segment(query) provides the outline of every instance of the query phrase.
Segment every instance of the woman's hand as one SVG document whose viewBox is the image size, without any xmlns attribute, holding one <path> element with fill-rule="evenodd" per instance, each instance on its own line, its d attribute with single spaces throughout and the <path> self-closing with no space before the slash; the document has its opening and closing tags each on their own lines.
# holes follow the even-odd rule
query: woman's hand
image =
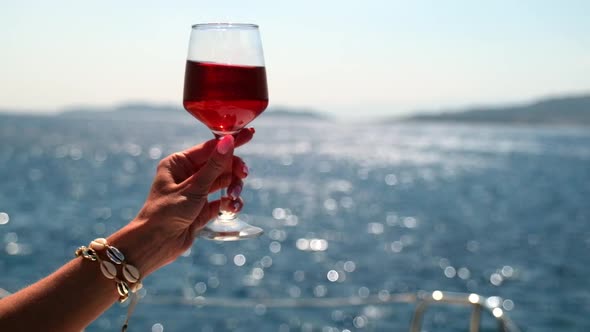
<svg viewBox="0 0 590 332">
<path fill-rule="evenodd" d="M 232 155 L 234 148 L 249 142 L 255 132 L 252 127 L 239 132 L 235 138 L 229 135 L 219 140 L 214 139 L 188 149 L 168 156 L 159 163 L 156 175 L 146 202 L 135 219 L 108 239 L 109 243 L 118 248 L 127 256 L 127 261 L 140 269 L 143 277 L 160 267 L 173 261 L 191 246 L 196 235 L 218 212 L 221 204 L 226 211 L 238 212 L 244 204 L 239 196 L 243 185 L 242 181 L 248 174 L 248 168 L 240 158 Z M 209 202 L 207 194 L 228 186 L 229 197 Z"/>
</svg>

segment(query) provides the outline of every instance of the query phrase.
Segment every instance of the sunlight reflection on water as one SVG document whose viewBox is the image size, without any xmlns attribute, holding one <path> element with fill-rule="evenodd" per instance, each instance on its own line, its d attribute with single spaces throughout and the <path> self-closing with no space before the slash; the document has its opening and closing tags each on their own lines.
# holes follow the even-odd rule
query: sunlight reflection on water
<svg viewBox="0 0 590 332">
<path fill-rule="evenodd" d="M 231 299 L 365 297 L 376 295 L 384 298 L 398 292 L 439 289 L 498 295 L 498 305 L 526 325 L 543 328 L 549 318 L 559 320 L 559 312 L 541 304 L 552 300 L 557 292 L 575 296 L 579 313 L 590 305 L 579 289 L 590 289 L 588 282 L 577 278 L 587 272 L 579 263 L 581 253 L 590 249 L 588 222 L 590 136 L 578 133 L 543 130 L 404 125 L 368 126 L 300 121 L 285 122 L 261 118 L 256 121 L 257 132 L 253 141 L 238 150 L 251 169 L 242 195 L 246 203 L 242 216 L 248 222 L 264 228 L 267 235 L 255 241 L 221 244 L 200 240 L 176 262 L 146 280 L 146 303 L 137 308 L 137 329 L 181 330 L 192 327 L 195 321 L 207 321 L 201 330 L 238 330 L 245 325 L 270 330 L 338 330 L 397 328 L 407 326 L 407 309 L 370 306 L 329 310 L 303 309 L 284 311 L 257 304 L 248 311 L 219 312 L 215 309 L 157 305 L 159 296 L 198 301 L 211 296 Z M 144 122 L 140 129 L 112 121 L 90 127 L 80 122 L 46 118 L 26 122 L 6 120 L 0 123 L 0 245 L 1 288 L 17 289 L 54 270 L 75 247 L 95 236 L 107 235 L 134 217 L 148 190 L 159 158 L 211 136 L 193 124 Z M 119 312 L 116 307 L 87 331 L 106 331 L 118 324 Z M 453 313 L 444 313 L 433 321 L 452 321 Z M 42 246 L 50 240 L 54 249 L 48 252 Z"/>
</svg>

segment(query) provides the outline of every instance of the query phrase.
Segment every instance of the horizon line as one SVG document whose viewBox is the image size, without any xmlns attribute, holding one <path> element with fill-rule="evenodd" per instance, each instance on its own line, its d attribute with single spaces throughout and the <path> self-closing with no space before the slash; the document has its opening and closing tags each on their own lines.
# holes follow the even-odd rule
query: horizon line
<svg viewBox="0 0 590 332">
<path fill-rule="evenodd" d="M 402 111 L 397 111 L 395 116 L 400 117 L 411 115 L 454 113 L 459 112 L 487 108 L 491 109 L 495 108 L 531 105 L 550 100 L 557 100 L 561 99 L 590 97 L 590 90 L 585 91 L 569 92 L 564 92 L 533 97 L 516 101 L 503 101 L 495 103 L 485 102 L 475 102 L 460 104 L 455 106 L 418 108 Z M 71 111 L 104 111 L 115 110 L 131 106 L 147 106 L 157 108 L 166 108 L 164 107 L 184 109 L 181 103 L 177 103 L 166 101 L 161 102 L 155 101 L 130 99 L 130 100 L 112 103 L 110 105 L 90 104 L 84 103 L 62 106 L 52 110 L 46 109 L 13 108 L 0 106 L 0 114 L 9 114 L 16 115 L 20 114 L 39 115 L 57 115 Z M 320 115 L 333 116 L 339 118 L 338 113 L 332 112 L 313 106 L 306 105 L 296 106 L 280 104 L 271 106 L 266 110 L 280 109 L 296 113 L 302 113 L 306 112 L 316 113 Z M 381 117 L 385 115 L 376 113 L 375 117 Z M 363 117 L 367 115 L 363 113 Z"/>
</svg>

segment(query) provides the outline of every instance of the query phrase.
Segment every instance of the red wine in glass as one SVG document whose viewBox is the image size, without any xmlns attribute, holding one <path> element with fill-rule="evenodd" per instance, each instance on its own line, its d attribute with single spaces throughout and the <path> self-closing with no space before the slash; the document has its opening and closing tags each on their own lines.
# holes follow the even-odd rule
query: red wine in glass
<svg viewBox="0 0 590 332">
<path fill-rule="evenodd" d="M 186 65 L 183 107 L 216 134 L 219 135 L 236 133 L 265 110 L 268 104 L 268 97 L 265 67 L 257 66 L 233 65 L 192 61 L 188 60 Z"/>
<path fill-rule="evenodd" d="M 185 75 L 183 104 L 185 109 L 210 129 L 216 137 L 237 133 L 264 111 L 268 104 L 266 73 L 261 41 L 258 26 L 254 24 L 230 23 L 208 23 L 193 25 L 191 33 Z M 233 241 L 258 237 L 263 233 L 263 229 L 248 224 L 229 211 L 220 211 L 218 218 L 209 223 L 199 234 L 203 238 L 221 241 Z"/>
</svg>

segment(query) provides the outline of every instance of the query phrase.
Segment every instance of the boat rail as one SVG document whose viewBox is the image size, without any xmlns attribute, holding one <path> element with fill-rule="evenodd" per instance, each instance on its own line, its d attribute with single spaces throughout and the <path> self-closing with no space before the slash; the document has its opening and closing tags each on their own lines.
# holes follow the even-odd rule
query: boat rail
<svg viewBox="0 0 590 332">
<path fill-rule="evenodd" d="M 424 316 L 429 307 L 433 305 L 445 305 L 472 307 L 468 332 L 480 332 L 482 312 L 486 312 L 497 321 L 497 330 L 501 332 L 522 332 L 502 308 L 502 299 L 496 296 L 486 297 L 473 293 L 469 294 L 436 290 L 432 292 L 401 293 L 373 295 L 366 297 L 312 298 L 270 298 L 254 299 L 248 298 L 244 299 L 209 297 L 198 296 L 192 299 L 184 299 L 179 302 L 183 304 L 201 307 L 248 308 L 252 308 L 260 304 L 268 308 L 297 308 L 301 307 L 332 308 L 347 306 L 381 305 L 397 303 L 416 304 L 410 326 L 409 332 L 420 332 Z M 178 297 L 165 299 L 159 296 L 157 300 L 146 301 L 159 304 L 179 304 Z"/>
<path fill-rule="evenodd" d="M 496 296 L 486 297 L 473 293 L 469 294 L 436 290 L 431 292 L 382 294 L 365 297 L 303 298 L 278 298 L 254 299 L 248 298 L 244 299 L 209 297 L 198 296 L 192 299 L 159 296 L 142 300 L 144 302 L 155 304 L 181 304 L 202 307 L 252 308 L 259 304 L 269 308 L 296 308 L 303 307 L 330 308 L 350 306 L 383 305 L 397 303 L 416 304 L 409 330 L 411 332 L 420 332 L 424 316 L 429 307 L 433 305 L 446 305 L 472 307 L 468 332 L 480 332 L 482 313 L 487 312 L 497 321 L 497 330 L 501 332 L 522 332 L 502 308 L 502 299 Z M 0 299 L 11 294 L 0 287 Z"/>
</svg>

